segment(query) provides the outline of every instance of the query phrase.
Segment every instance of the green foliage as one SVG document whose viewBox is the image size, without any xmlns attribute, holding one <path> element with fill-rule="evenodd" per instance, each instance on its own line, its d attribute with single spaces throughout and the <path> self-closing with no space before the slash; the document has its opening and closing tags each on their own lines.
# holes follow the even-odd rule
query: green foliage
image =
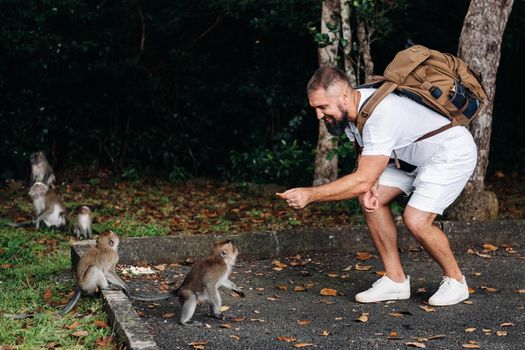
<svg viewBox="0 0 525 350">
<path fill-rule="evenodd" d="M 15 347 L 19 349 L 43 349 L 53 342 L 55 347 L 71 349 L 90 349 L 96 347 L 95 340 L 112 334 L 109 328 L 101 329 L 94 324 L 94 320 L 106 320 L 101 301 L 94 298 L 82 298 L 78 304 L 78 310 L 86 315 L 78 319 L 71 314 L 61 317 L 56 314 L 60 299 L 65 299 L 74 286 L 73 279 L 68 283 L 64 283 L 64 276 L 70 275 L 70 266 L 69 243 L 64 235 L 51 231 L 27 231 L 23 229 L 11 229 L 3 228 L 4 220 L 0 220 L 0 308 L 2 313 L 37 313 L 33 319 L 14 320 L 0 316 L 0 345 L 7 347 Z M 78 344 L 78 338 L 70 335 L 77 330 L 85 330 L 89 333 L 82 340 L 84 345 Z M 79 328 L 72 330 L 64 328 L 76 321 L 80 322 Z"/>
<path fill-rule="evenodd" d="M 225 176 L 232 181 L 245 181 L 257 183 L 264 183 L 268 182 L 285 185 L 309 185 L 308 180 L 311 181 L 310 177 L 313 172 L 314 149 L 312 145 L 306 143 L 302 144 L 296 141 L 289 143 L 283 140 L 271 149 L 260 147 L 248 152 L 238 152 L 232 151 L 230 157 L 231 165 L 225 171 Z"/>
<path fill-rule="evenodd" d="M 78 165 L 109 167 L 126 178 L 135 179 L 139 172 L 161 172 L 171 181 L 178 182 L 193 176 L 219 176 L 231 163 L 231 157 L 248 151 L 263 159 L 262 153 L 272 153 L 276 141 L 285 140 L 289 146 L 296 140 L 300 146 L 317 142 L 317 123 L 306 104 L 304 86 L 317 66 L 317 49 L 334 41 L 333 35 L 320 34 L 318 29 L 322 2 L 317 0 L 247 0 L 113 1 L 91 2 L 68 0 L 5 0 L 0 3 L 0 106 L 0 177 L 26 177 L 28 155 L 37 149 L 45 150 L 57 170 Z M 356 0 L 346 2 L 351 8 L 353 33 L 358 19 L 364 20 L 373 29 L 372 48 L 376 73 L 381 72 L 394 53 L 403 47 L 407 39 L 445 51 L 455 52 L 462 23 L 468 5 L 467 1 L 451 2 L 391 0 Z M 518 127 L 523 101 L 514 97 L 523 73 L 520 60 L 523 55 L 523 11 L 525 1 L 515 1 L 504 40 L 495 104 L 494 135 L 490 166 L 521 171 L 525 137 Z M 342 37 L 339 49 L 350 46 L 353 54 L 359 53 L 355 34 L 351 41 Z M 260 173 L 257 181 L 292 181 L 287 175 L 273 176 Z M 305 168 L 292 180 L 296 183 L 309 183 L 311 171 Z M 238 168 L 232 171 L 237 179 L 247 177 Z M 313 159 L 311 152 L 303 152 L 305 162 Z M 335 21 L 328 26 L 333 30 L 339 29 Z M 301 161 L 288 155 L 296 164 Z"/>
</svg>

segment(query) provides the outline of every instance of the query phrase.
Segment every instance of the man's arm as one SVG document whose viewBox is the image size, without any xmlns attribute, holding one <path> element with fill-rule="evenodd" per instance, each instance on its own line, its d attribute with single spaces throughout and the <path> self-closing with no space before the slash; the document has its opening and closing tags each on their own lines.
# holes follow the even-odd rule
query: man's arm
<svg viewBox="0 0 525 350">
<path fill-rule="evenodd" d="M 384 156 L 369 156 L 365 155 L 360 157 L 360 159 L 357 170 L 355 172 L 345 176 L 327 184 L 315 187 L 301 188 L 296 188 L 288 190 L 286 192 L 276 194 L 281 198 L 286 199 L 290 206 L 297 209 L 305 207 L 308 203 L 315 202 L 334 201 L 348 199 L 356 197 L 369 191 L 376 182 L 388 163 L 390 157 Z"/>
</svg>

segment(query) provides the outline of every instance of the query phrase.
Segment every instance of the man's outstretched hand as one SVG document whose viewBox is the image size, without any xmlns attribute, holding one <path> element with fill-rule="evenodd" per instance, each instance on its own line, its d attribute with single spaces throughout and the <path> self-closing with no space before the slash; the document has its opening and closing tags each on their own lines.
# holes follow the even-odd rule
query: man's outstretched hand
<svg viewBox="0 0 525 350">
<path fill-rule="evenodd" d="M 277 196 L 281 198 L 286 200 L 289 206 L 295 209 L 302 209 L 312 201 L 311 196 L 311 188 L 296 188 L 285 191 L 284 193 L 276 193 Z"/>
</svg>

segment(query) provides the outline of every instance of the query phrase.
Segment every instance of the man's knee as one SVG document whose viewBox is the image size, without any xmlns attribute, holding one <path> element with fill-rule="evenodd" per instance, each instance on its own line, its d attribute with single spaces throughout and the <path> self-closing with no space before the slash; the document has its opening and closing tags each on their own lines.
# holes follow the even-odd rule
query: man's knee
<svg viewBox="0 0 525 350">
<path fill-rule="evenodd" d="M 423 238 L 429 231 L 432 227 L 433 221 L 435 217 L 435 214 L 422 212 L 415 210 L 411 210 L 408 206 L 403 215 L 403 221 L 408 230 L 412 233 L 413 236 L 417 239 Z"/>
</svg>

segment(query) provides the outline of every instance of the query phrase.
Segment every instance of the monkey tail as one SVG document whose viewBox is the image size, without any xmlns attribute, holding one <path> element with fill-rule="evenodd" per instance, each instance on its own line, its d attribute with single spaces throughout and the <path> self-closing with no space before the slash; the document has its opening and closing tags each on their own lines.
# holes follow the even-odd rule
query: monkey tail
<svg viewBox="0 0 525 350">
<path fill-rule="evenodd" d="M 178 294 L 179 288 L 173 290 L 168 293 L 160 295 L 152 295 L 134 294 L 130 294 L 129 297 L 135 300 L 143 301 L 147 302 L 164 300 L 172 298 L 177 296 Z"/>
<path fill-rule="evenodd" d="M 62 316 L 66 314 L 75 306 L 79 299 L 81 295 L 81 288 L 78 286 L 77 286 L 73 295 L 70 301 L 59 313 Z"/>
<path fill-rule="evenodd" d="M 23 227 L 29 227 L 34 225 L 35 224 L 31 221 L 25 221 L 27 222 L 11 223 L 6 223 L 6 226 L 14 228 Z"/>
</svg>

